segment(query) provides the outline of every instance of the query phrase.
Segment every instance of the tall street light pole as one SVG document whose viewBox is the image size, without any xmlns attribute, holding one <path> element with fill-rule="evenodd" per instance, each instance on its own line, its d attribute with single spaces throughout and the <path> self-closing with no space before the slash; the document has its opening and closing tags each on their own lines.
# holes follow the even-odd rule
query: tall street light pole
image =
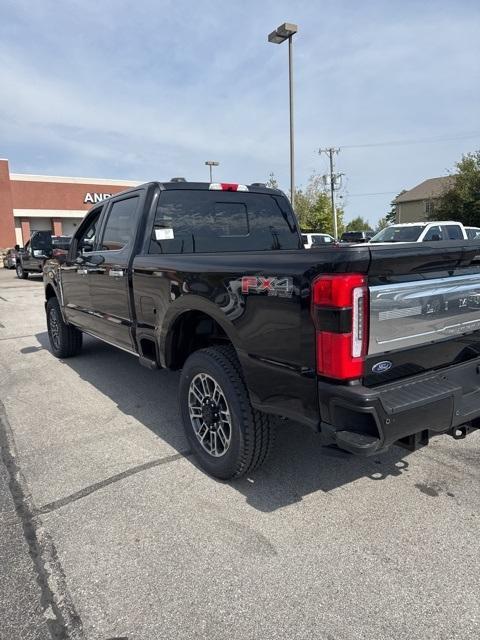
<svg viewBox="0 0 480 640">
<path fill-rule="evenodd" d="M 290 186 L 291 202 L 292 208 L 294 207 L 295 193 L 294 158 L 294 115 L 293 92 L 293 44 L 292 37 L 298 30 L 298 26 L 291 23 L 285 23 L 280 26 L 268 36 L 268 41 L 276 44 L 280 44 L 288 40 L 289 77 L 289 100 L 290 122 Z"/>
<path fill-rule="evenodd" d="M 218 161 L 214 161 L 210 160 L 209 161 L 205 161 L 205 165 L 209 166 L 210 178 L 210 183 L 212 183 L 212 167 L 215 166 L 219 166 L 220 163 Z"/>
</svg>

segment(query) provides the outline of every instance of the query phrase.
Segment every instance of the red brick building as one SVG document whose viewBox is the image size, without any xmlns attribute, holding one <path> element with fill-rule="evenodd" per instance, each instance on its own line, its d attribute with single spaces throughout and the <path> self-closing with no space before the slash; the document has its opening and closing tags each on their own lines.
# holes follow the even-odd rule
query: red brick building
<svg viewBox="0 0 480 640">
<path fill-rule="evenodd" d="M 92 205 L 110 195 L 140 184 L 133 181 L 34 175 L 10 173 L 8 160 L 0 159 L 0 248 L 12 247 L 16 244 L 23 246 L 28 240 L 33 231 L 42 230 L 51 230 L 53 235 L 72 235 L 84 215 Z"/>
</svg>

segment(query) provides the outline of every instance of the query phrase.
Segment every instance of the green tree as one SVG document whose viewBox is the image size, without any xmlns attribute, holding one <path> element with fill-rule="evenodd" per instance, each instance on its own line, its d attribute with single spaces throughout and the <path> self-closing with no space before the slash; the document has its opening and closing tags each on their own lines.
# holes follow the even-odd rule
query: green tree
<svg viewBox="0 0 480 640">
<path fill-rule="evenodd" d="M 269 175 L 269 179 L 266 183 L 267 188 L 279 189 L 279 185 L 274 173 L 272 171 Z"/>
<path fill-rule="evenodd" d="M 387 216 L 380 218 L 377 223 L 375 231 L 378 232 L 385 228 L 391 224 L 387 218 Z"/>
<path fill-rule="evenodd" d="M 356 231 L 371 230 L 370 223 L 365 219 L 360 216 L 353 219 L 346 224 L 346 231 Z"/>
<path fill-rule="evenodd" d="M 396 197 L 391 201 L 390 206 L 391 207 L 389 212 L 385 215 L 385 219 L 387 223 L 388 224 L 392 224 L 396 222 L 397 216 L 397 208 L 396 199 L 405 193 L 407 192 L 404 188 L 400 193 L 398 193 Z"/>
<path fill-rule="evenodd" d="M 433 220 L 456 220 L 468 226 L 480 226 L 480 150 L 462 156 L 461 160 L 456 163 L 456 170 L 451 188 L 444 193 L 435 204 L 432 212 L 429 217 Z"/>
<path fill-rule="evenodd" d="M 332 209 L 329 195 L 325 191 L 322 177 L 314 172 L 310 177 L 305 189 L 297 189 L 295 193 L 295 211 L 303 232 L 311 232 L 328 233 L 333 235 L 334 229 Z M 343 217 L 344 213 L 342 207 L 337 207 L 337 216 L 338 234 L 340 235 L 344 229 Z"/>
</svg>

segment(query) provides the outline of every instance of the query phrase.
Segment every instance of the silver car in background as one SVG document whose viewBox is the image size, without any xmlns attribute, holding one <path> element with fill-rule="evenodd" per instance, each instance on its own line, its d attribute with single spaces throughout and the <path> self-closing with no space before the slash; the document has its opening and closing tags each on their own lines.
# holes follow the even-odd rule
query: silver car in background
<svg viewBox="0 0 480 640">
<path fill-rule="evenodd" d="M 15 248 L 11 248 L 9 249 L 8 249 L 4 257 L 3 258 L 3 267 L 7 269 L 14 269 L 16 266 L 16 261 L 17 251 Z"/>
</svg>

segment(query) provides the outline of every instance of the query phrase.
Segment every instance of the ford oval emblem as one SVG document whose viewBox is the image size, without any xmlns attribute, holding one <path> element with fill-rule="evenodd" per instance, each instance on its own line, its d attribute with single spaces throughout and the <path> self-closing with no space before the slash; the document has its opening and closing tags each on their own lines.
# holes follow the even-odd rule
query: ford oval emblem
<svg viewBox="0 0 480 640">
<path fill-rule="evenodd" d="M 372 368 L 372 372 L 377 373 L 383 373 L 390 370 L 392 367 L 392 363 L 393 362 L 385 360 L 387 361 L 382 361 L 375 364 Z"/>
</svg>

